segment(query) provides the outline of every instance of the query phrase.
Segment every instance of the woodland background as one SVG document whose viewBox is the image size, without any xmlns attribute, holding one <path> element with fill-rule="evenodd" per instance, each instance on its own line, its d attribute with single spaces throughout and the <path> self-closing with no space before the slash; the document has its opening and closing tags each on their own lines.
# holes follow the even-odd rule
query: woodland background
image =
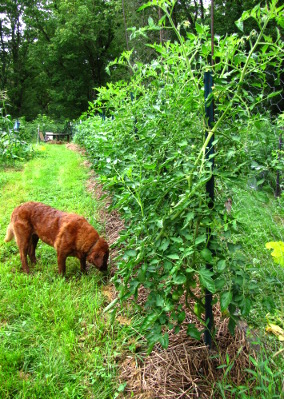
<svg viewBox="0 0 284 399">
<path fill-rule="evenodd" d="M 156 23 L 161 18 L 161 10 L 156 7 L 147 8 L 139 12 L 135 11 L 143 4 L 143 0 L 39 0 L 0 0 L 0 90 L 8 95 L 10 107 L 7 111 L 15 118 L 23 116 L 29 121 L 35 119 L 38 114 L 44 114 L 56 119 L 77 119 L 88 107 L 88 103 L 96 97 L 96 88 L 121 79 L 128 80 L 131 75 L 126 68 L 120 67 L 112 68 L 110 76 L 106 71 L 107 65 L 126 50 L 134 49 L 132 56 L 132 63 L 148 63 L 157 55 L 147 44 L 175 39 L 173 32 L 168 30 L 158 31 L 153 30 L 147 37 L 140 36 L 131 40 L 131 27 L 140 28 L 148 24 L 149 17 Z M 214 26 L 215 34 L 220 36 L 233 33 L 242 34 L 235 24 L 245 10 L 253 8 L 260 1 L 256 0 L 214 0 Z M 210 3 L 203 0 L 179 0 L 174 7 L 173 19 L 176 26 L 183 21 L 188 21 L 187 31 L 196 32 L 196 22 L 210 25 Z M 254 21 L 252 20 L 246 24 L 244 34 L 248 33 L 254 28 Z M 181 34 L 186 35 L 185 30 L 181 29 Z"/>
</svg>

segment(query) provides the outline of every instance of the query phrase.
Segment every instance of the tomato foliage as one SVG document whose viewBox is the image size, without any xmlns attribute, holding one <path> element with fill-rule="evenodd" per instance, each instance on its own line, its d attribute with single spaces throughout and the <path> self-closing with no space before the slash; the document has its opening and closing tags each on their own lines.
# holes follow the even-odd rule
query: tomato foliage
<svg viewBox="0 0 284 399">
<path fill-rule="evenodd" d="M 205 289 L 213 294 L 214 304 L 219 300 L 221 310 L 230 317 L 229 325 L 232 331 L 239 315 L 248 315 L 252 299 L 246 273 L 246 261 L 232 233 L 237 229 L 237 219 L 223 206 L 230 195 L 226 183 L 228 178 L 233 179 L 249 169 L 253 158 L 262 157 L 263 145 L 255 146 L 256 134 L 266 122 L 270 124 L 268 114 L 260 115 L 256 106 L 270 95 L 266 93 L 265 70 L 272 67 L 279 75 L 283 58 L 283 46 L 277 26 L 283 24 L 281 10 L 274 1 L 263 9 L 258 6 L 244 14 L 238 23 L 240 29 L 248 18 L 254 18 L 259 26 L 259 32 L 253 31 L 249 35 L 240 38 L 234 35 L 215 39 L 215 66 L 209 64 L 211 50 L 210 35 L 206 26 L 196 25 L 197 34 L 188 33 L 186 40 L 181 36 L 171 17 L 174 1 L 156 0 L 145 4 L 142 8 L 158 5 L 165 13 L 158 26 L 149 25 L 149 29 L 161 29 L 168 22 L 177 35 L 177 42 L 152 45 L 159 56 L 149 64 L 131 64 L 131 53 L 125 53 L 109 66 L 110 70 L 118 64 L 130 68 L 132 76 L 129 82 L 120 82 L 99 88 L 97 101 L 90 103 L 89 116 L 79 125 L 75 140 L 85 147 L 102 183 L 113 194 L 113 207 L 118 209 L 125 220 L 125 228 L 116 244 L 119 250 L 115 280 L 121 302 L 133 297 L 138 299 L 141 286 L 147 294 L 144 310 L 143 328 L 147 329 L 150 349 L 157 340 L 165 347 L 168 342 L 167 328 L 178 332 L 181 325 L 186 322 L 188 335 L 200 339 L 201 329 L 186 319 L 185 306 L 194 314 L 205 328 L 206 322 L 203 315 Z M 213 73 L 214 79 L 213 95 L 208 99 L 215 102 L 215 124 L 209 129 L 204 110 L 204 73 L 209 70 Z M 213 209 L 209 208 L 205 187 L 212 174 L 211 160 L 206 157 L 209 141 L 214 134 L 215 160 L 216 199 Z M 265 34 L 265 28 L 271 20 L 275 20 L 275 40 Z M 265 137 L 267 150 L 275 137 L 268 132 Z M 132 34 L 138 35 L 139 31 L 132 29 Z M 205 267 L 210 264 L 212 271 Z"/>
</svg>

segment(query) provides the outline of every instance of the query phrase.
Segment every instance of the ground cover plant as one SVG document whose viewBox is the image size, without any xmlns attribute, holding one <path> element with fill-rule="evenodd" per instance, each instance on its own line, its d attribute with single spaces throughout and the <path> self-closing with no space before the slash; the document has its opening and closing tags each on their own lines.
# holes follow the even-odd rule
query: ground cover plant
<svg viewBox="0 0 284 399">
<path fill-rule="evenodd" d="M 208 321 L 203 317 L 205 289 L 213 293 L 213 302 L 229 320 L 229 327 L 232 332 L 239 317 L 265 325 L 265 313 L 281 311 L 283 296 L 281 288 L 283 280 L 283 269 L 273 263 L 265 246 L 266 242 L 273 240 L 283 240 L 283 199 L 275 200 L 273 195 L 277 167 L 274 163 L 282 117 L 271 118 L 269 110 L 260 112 L 259 104 L 269 104 L 269 100 L 280 93 L 267 91 L 266 72 L 273 68 L 278 78 L 283 60 L 283 44 L 280 38 L 279 30 L 283 24 L 282 8 L 275 0 L 263 8 L 257 7 L 244 13 L 237 23 L 241 30 L 249 18 L 253 18 L 258 28 L 246 36 L 239 37 L 235 35 L 215 39 L 215 66 L 210 66 L 210 40 L 207 27 L 196 24 L 197 34 L 188 33 L 185 41 L 170 17 L 174 1 L 154 1 L 141 7 L 159 6 L 164 13 L 159 26 L 150 19 L 148 28 L 133 31 L 133 35 L 147 34 L 147 30 L 166 29 L 166 23 L 176 31 L 177 42 L 151 45 L 160 56 L 150 64 L 131 64 L 131 53 L 124 53 L 117 63 L 131 69 L 132 77 L 130 82 L 122 82 L 98 89 L 98 99 L 90 108 L 87 119 L 79 126 L 75 140 L 86 148 L 92 163 L 102 182 L 113 193 L 113 206 L 122 212 L 126 227 L 117 245 L 121 248 L 114 280 L 122 302 L 134 297 L 145 318 L 140 330 L 147 333 L 149 352 L 157 341 L 166 348 L 172 331 L 177 333 L 185 326 L 189 336 L 200 339 Z M 215 124 L 209 128 L 204 109 L 204 71 L 212 71 L 214 82 L 212 95 L 215 105 Z M 212 174 L 212 159 L 206 159 L 209 141 L 213 136 L 216 149 L 214 175 L 216 182 L 214 209 L 209 209 L 205 187 Z M 249 219 L 255 215 L 260 224 L 263 214 L 260 208 L 256 209 L 255 204 L 262 204 L 262 208 L 273 201 L 273 214 L 265 217 L 266 231 L 254 231 Z M 281 390 L 281 378 L 278 374 L 276 388 L 270 397 L 278 397 Z M 274 25 L 274 35 L 266 34 L 266 27 Z M 245 388 L 240 397 L 253 397 Z M 225 207 L 229 198 L 233 199 L 233 207 Z M 96 113 L 104 114 L 107 118 L 103 120 Z M 191 322 L 186 315 L 191 312 Z"/>
<path fill-rule="evenodd" d="M 0 163 L 12 163 L 16 160 L 27 159 L 31 157 L 33 153 L 33 149 L 30 142 L 26 141 L 25 133 L 23 129 L 19 130 L 14 129 L 14 122 L 11 117 L 7 112 L 8 102 L 7 94 L 3 91 L 0 91 Z"/>
<path fill-rule="evenodd" d="M 32 200 L 41 201 L 57 208 L 84 215 L 103 235 L 105 228 L 98 220 L 98 204 L 86 190 L 86 181 L 89 176 L 80 155 L 65 148 L 66 146 L 46 145 L 37 147 L 37 157 L 27 163 L 22 164 L 22 168 L 1 167 L 0 172 L 0 347 L 0 398 L 110 398 L 115 397 L 119 385 L 116 380 L 117 370 L 117 360 L 126 344 L 125 336 L 130 338 L 132 334 L 127 326 L 122 327 L 102 313 L 106 300 L 102 292 L 104 286 L 100 272 L 91 269 L 87 275 L 81 276 L 78 261 L 70 257 L 67 262 L 67 276 L 64 280 L 58 275 L 56 253 L 54 249 L 40 242 L 37 251 L 38 263 L 31 271 L 31 275 L 27 275 L 22 272 L 18 250 L 15 242 L 4 244 L 4 237 L 11 213 L 14 207 L 25 201 Z"/>
</svg>

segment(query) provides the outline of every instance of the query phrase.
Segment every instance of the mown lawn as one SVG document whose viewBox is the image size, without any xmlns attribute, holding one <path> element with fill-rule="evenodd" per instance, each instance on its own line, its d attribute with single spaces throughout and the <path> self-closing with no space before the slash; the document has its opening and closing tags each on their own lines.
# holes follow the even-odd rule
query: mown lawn
<svg viewBox="0 0 284 399">
<path fill-rule="evenodd" d="M 252 294 L 254 300 L 248 320 L 256 327 L 264 328 L 267 323 L 267 318 L 272 317 L 275 312 L 282 313 L 283 317 L 284 295 L 283 285 L 284 277 L 284 268 L 274 262 L 270 251 L 265 246 L 266 243 L 272 241 L 284 241 L 284 216 L 283 199 L 275 198 L 271 189 L 263 189 L 255 190 L 248 188 L 244 178 L 242 181 L 236 182 L 231 189 L 233 197 L 233 212 L 239 223 L 237 233 L 235 234 L 242 247 L 246 258 L 247 272 L 249 279 L 247 294 Z"/>
<path fill-rule="evenodd" d="M 39 147 L 39 155 L 19 168 L 0 169 L 0 346 L 0 398 L 97 398 L 114 398 L 119 384 L 116 379 L 117 371 L 117 360 L 125 348 L 125 337 L 133 335 L 129 327 L 113 323 L 109 319 L 102 311 L 107 302 L 102 292 L 104 285 L 101 274 L 92 268 L 87 275 L 80 275 L 79 260 L 68 257 L 66 280 L 58 275 L 55 250 L 39 241 L 37 252 L 38 264 L 33 268 L 30 276 L 22 272 L 17 246 L 14 241 L 7 244 L 3 241 L 12 210 L 22 202 L 32 200 L 44 202 L 59 209 L 83 214 L 102 235 L 104 228 L 97 223 L 97 203 L 86 191 L 85 184 L 88 177 L 88 171 L 82 164 L 82 157 L 64 146 L 46 145 Z"/>
</svg>

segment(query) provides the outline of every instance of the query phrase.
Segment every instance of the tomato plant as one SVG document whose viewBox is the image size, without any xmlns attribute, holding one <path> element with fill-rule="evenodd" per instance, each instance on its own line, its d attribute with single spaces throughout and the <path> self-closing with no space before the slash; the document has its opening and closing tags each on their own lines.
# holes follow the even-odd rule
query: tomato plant
<svg viewBox="0 0 284 399">
<path fill-rule="evenodd" d="M 230 194 L 226 188 L 226 180 L 235 178 L 252 162 L 248 148 L 252 147 L 250 131 L 259 121 L 266 121 L 269 117 L 258 113 L 256 109 L 260 95 L 265 96 L 265 75 L 263 71 L 270 66 L 280 73 L 283 56 L 283 46 L 279 34 L 275 42 L 264 36 L 266 25 L 273 19 L 282 24 L 281 7 L 277 8 L 276 1 L 263 8 L 259 6 L 244 14 L 238 23 L 240 27 L 249 18 L 253 18 L 259 23 L 259 32 L 253 32 L 247 37 L 230 36 L 216 39 L 215 64 L 212 68 L 208 62 L 211 49 L 208 27 L 197 25 L 197 35 L 189 33 L 185 39 L 179 34 L 179 28 L 174 26 L 171 15 L 175 1 L 156 0 L 145 4 L 142 8 L 154 5 L 161 7 L 166 18 L 162 18 L 160 28 L 167 20 L 176 33 L 178 42 L 152 45 L 159 56 L 149 64 L 131 64 L 131 53 L 125 53 L 109 67 L 117 63 L 131 69 L 132 75 L 130 82 L 119 82 L 98 89 L 98 98 L 90 107 L 89 116 L 78 128 L 75 140 L 86 148 L 94 167 L 105 187 L 111 191 L 113 196 L 113 207 L 119 209 L 125 220 L 125 228 L 116 244 L 120 248 L 115 281 L 121 302 L 133 297 L 137 299 L 140 287 L 144 287 L 147 297 L 144 307 L 145 314 L 143 328 L 147 329 L 150 349 L 157 340 L 165 347 L 168 342 L 167 329 L 179 330 L 181 324 L 187 323 L 187 334 L 199 339 L 202 331 L 193 323 L 186 321 L 185 307 L 194 314 L 205 329 L 207 321 L 203 317 L 205 289 L 211 292 L 215 303 L 219 301 L 221 310 L 230 317 L 229 327 L 233 331 L 237 318 L 248 314 L 252 298 L 247 294 L 249 285 L 246 274 L 246 260 L 232 234 L 237 228 L 237 219 L 225 209 L 224 204 Z M 211 129 L 208 125 L 204 108 L 204 73 L 209 70 L 213 73 L 214 85 L 211 97 L 215 103 L 215 123 Z M 214 209 L 209 208 L 205 187 L 212 174 L 211 163 L 206 154 L 209 141 L 214 134 L 216 151 L 214 175 L 217 183 Z M 248 95 L 247 86 L 251 86 L 256 75 L 263 83 L 254 96 Z M 104 121 L 97 114 L 103 112 L 106 117 Z M 149 29 L 159 29 L 159 24 L 154 28 L 152 20 Z M 213 270 L 205 268 L 209 264 Z M 205 139 L 205 129 L 208 133 Z"/>
</svg>

